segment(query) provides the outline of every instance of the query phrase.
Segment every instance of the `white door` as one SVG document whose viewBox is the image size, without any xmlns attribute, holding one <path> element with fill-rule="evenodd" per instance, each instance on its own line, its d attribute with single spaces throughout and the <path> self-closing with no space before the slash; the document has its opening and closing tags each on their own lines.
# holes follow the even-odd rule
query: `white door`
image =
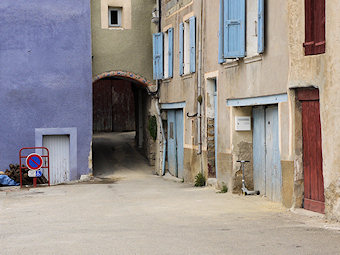
<svg viewBox="0 0 340 255">
<path fill-rule="evenodd" d="M 43 146 L 48 148 L 50 157 L 50 184 L 55 184 L 62 183 L 66 182 L 70 180 L 70 137 L 67 135 L 47 135 L 43 137 Z M 46 178 L 48 177 L 47 170 L 44 170 L 44 174 Z"/>
</svg>

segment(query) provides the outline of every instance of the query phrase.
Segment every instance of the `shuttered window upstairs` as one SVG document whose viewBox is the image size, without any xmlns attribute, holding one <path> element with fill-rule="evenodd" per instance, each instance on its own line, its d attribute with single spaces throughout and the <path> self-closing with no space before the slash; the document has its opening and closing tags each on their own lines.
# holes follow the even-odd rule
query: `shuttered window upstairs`
<svg viewBox="0 0 340 255">
<path fill-rule="evenodd" d="M 189 20 L 190 34 L 190 73 L 194 73 L 195 72 L 196 62 L 196 19 L 195 17 L 191 17 Z"/>
<path fill-rule="evenodd" d="M 179 28 L 179 73 L 181 76 L 185 74 L 194 73 L 196 70 L 196 17 L 193 16 L 186 20 L 182 23 L 180 23 Z"/>
<path fill-rule="evenodd" d="M 219 37 L 218 60 L 219 63 L 224 63 L 226 59 L 232 59 L 245 57 L 247 55 L 252 56 L 264 53 L 265 45 L 265 0 L 220 0 L 219 21 Z"/>
<path fill-rule="evenodd" d="M 157 33 L 153 34 L 153 78 L 154 80 L 163 79 L 163 33 Z"/>
<path fill-rule="evenodd" d="M 184 74 L 184 23 L 180 23 L 179 28 L 179 74 L 182 75 Z"/>
<path fill-rule="evenodd" d="M 264 16 L 264 0 L 258 0 L 258 28 L 257 26 L 258 32 L 258 53 L 264 53 Z"/>
<path fill-rule="evenodd" d="M 325 0 L 305 0 L 305 41 L 303 45 L 305 49 L 305 55 L 313 55 L 325 53 L 325 43 L 326 45 L 325 38 Z"/>
<path fill-rule="evenodd" d="M 170 28 L 168 31 L 168 46 L 169 44 L 168 51 L 168 78 L 174 77 L 173 76 L 173 44 L 173 28 Z"/>
<path fill-rule="evenodd" d="M 224 9 L 224 54 L 225 58 L 236 58 L 245 56 L 245 0 L 225 0 Z"/>
<path fill-rule="evenodd" d="M 163 47 L 164 57 L 164 67 L 163 71 L 164 79 L 171 78 L 173 77 L 173 28 L 169 28 L 168 30 L 163 33 L 164 39 L 163 37 L 164 43 Z"/>
</svg>

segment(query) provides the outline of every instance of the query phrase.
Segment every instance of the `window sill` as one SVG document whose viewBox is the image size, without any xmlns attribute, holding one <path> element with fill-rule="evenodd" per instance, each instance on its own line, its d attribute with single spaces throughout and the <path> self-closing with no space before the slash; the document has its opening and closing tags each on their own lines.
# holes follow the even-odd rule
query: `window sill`
<svg viewBox="0 0 340 255">
<path fill-rule="evenodd" d="M 183 80 L 192 78 L 194 73 L 190 73 L 186 74 L 183 74 L 181 77 Z"/>
<path fill-rule="evenodd" d="M 246 64 L 255 62 L 262 61 L 262 55 L 260 54 L 258 55 L 251 56 L 249 57 L 245 57 L 244 59 L 244 63 Z"/>
<path fill-rule="evenodd" d="M 112 30 L 126 30 L 122 27 L 109 27 L 105 29 Z"/>
<path fill-rule="evenodd" d="M 239 64 L 239 58 L 235 58 L 237 59 L 227 59 L 226 62 L 225 62 L 222 64 L 225 69 L 226 69 L 238 66 Z"/>
<path fill-rule="evenodd" d="M 163 78 L 162 81 L 164 83 L 169 83 L 172 79 L 172 77 L 167 77 L 169 78 Z"/>
</svg>

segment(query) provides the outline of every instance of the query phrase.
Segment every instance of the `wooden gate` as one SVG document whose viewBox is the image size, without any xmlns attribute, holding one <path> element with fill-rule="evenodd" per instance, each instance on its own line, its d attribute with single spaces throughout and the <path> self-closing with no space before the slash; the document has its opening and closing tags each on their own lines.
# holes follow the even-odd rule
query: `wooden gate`
<svg viewBox="0 0 340 255">
<path fill-rule="evenodd" d="M 302 121 L 303 143 L 303 156 L 304 178 L 304 208 L 315 212 L 324 213 L 325 204 L 324 203 L 325 200 L 324 195 L 323 168 L 322 151 L 321 128 L 320 116 L 319 97 L 319 91 L 316 89 L 304 89 L 300 90 L 297 90 L 297 97 L 302 106 Z"/>
</svg>

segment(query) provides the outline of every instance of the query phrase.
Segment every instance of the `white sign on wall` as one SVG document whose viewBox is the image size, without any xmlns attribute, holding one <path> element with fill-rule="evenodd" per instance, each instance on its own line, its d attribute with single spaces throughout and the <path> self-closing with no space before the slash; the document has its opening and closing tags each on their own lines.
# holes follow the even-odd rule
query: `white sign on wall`
<svg viewBox="0 0 340 255">
<path fill-rule="evenodd" d="M 251 117 L 249 116 L 236 116 L 235 119 L 235 130 L 238 131 L 251 131 Z"/>
</svg>

